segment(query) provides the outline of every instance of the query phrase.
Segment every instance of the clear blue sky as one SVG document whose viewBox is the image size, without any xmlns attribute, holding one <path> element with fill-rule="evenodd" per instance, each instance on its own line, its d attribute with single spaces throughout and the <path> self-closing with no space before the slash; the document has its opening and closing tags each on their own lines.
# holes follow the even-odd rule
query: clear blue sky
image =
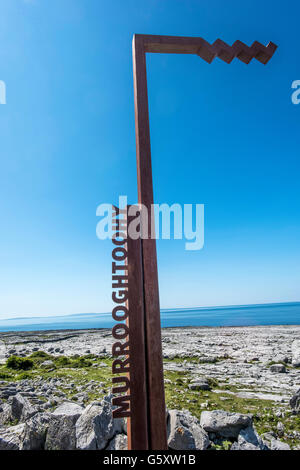
<svg viewBox="0 0 300 470">
<path fill-rule="evenodd" d="M 0 317 L 110 311 L 111 305 L 111 242 L 96 239 L 96 206 L 103 202 L 116 203 L 119 195 L 127 194 L 131 203 L 137 200 L 131 43 L 133 33 L 201 36 L 212 43 L 218 37 L 231 44 L 237 38 L 249 44 L 254 40 L 278 43 L 279 49 L 266 67 L 254 60 L 248 67 L 236 59 L 230 66 L 217 59 L 210 66 L 196 56 L 148 55 L 149 94 L 155 203 L 205 203 L 205 247 L 200 252 L 184 251 L 184 241 L 158 241 L 159 280 L 162 307 L 178 307 L 292 301 L 300 300 L 300 231 L 299 146 L 300 106 L 291 104 L 291 82 L 300 78 L 299 19 L 300 7 L 298 2 L 198 0 L 2 0 L 0 19 L 0 78 L 7 84 L 7 105 L 0 105 L 0 142 L 1 148 L 0 195 L 1 224 L 0 237 Z"/>
</svg>

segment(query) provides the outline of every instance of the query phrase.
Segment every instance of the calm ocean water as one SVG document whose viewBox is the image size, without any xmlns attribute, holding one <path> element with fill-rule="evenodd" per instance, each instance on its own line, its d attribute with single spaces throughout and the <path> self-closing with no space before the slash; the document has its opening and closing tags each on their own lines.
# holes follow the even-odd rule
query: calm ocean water
<svg viewBox="0 0 300 470">
<path fill-rule="evenodd" d="M 161 314 L 161 321 L 162 327 L 197 326 L 231 326 L 300 324 L 300 302 L 292 303 L 267 304 L 201 308 L 175 309 L 162 309 Z M 102 328 L 111 328 L 115 323 L 112 319 L 110 314 L 80 314 L 60 316 L 15 318 L 7 320 L 0 320 L 0 331 L 23 331 L 46 330 L 71 329 Z"/>
</svg>

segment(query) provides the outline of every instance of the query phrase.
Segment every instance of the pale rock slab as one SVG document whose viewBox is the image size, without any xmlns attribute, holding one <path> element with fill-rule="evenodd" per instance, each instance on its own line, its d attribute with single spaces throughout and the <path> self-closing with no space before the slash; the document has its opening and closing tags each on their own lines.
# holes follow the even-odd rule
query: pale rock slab
<svg viewBox="0 0 300 470">
<path fill-rule="evenodd" d="M 201 413 L 200 424 L 205 431 L 209 433 L 213 433 L 222 437 L 231 438 L 237 438 L 241 430 L 250 426 L 252 422 L 251 418 L 247 415 L 236 413 L 232 413 L 221 410 L 215 410 L 211 411 L 204 411 Z"/>
<path fill-rule="evenodd" d="M 300 367 L 300 340 L 298 339 L 296 340 L 294 340 L 292 344 L 292 365 L 295 367 Z"/>
<path fill-rule="evenodd" d="M 11 405 L 7 403 L 4 403 L 0 405 L 0 425 L 9 424 L 9 423 L 12 419 L 12 412 Z"/>
<path fill-rule="evenodd" d="M 273 439 L 271 442 L 271 450 L 291 450 L 289 445 L 286 443 L 284 443 L 279 440 Z"/>
<path fill-rule="evenodd" d="M 0 450 L 20 450 L 21 442 L 21 436 L 23 432 L 24 428 L 24 424 L 21 424 L 7 428 L 1 429 L 0 434 Z"/>
<path fill-rule="evenodd" d="M 23 422 L 27 419 L 28 419 L 36 413 L 37 413 L 37 409 L 33 406 L 31 404 L 28 399 L 24 397 L 19 393 L 12 397 L 11 411 L 13 419 L 20 420 L 18 421 Z"/>
<path fill-rule="evenodd" d="M 21 437 L 21 450 L 43 450 L 45 446 L 46 436 L 51 419 L 51 413 L 37 413 L 31 418 L 25 422 L 24 428 Z"/>
<path fill-rule="evenodd" d="M 208 435 L 200 426 L 199 420 L 193 416 L 186 410 L 182 411 L 174 410 L 169 410 L 168 429 L 168 447 L 174 450 L 186 450 L 193 449 L 204 450 L 208 448 L 210 444 L 210 441 Z"/>
<path fill-rule="evenodd" d="M 231 450 L 268 450 L 268 447 L 264 444 L 262 440 L 252 426 L 248 426 L 247 428 L 241 430 L 239 434 L 237 442 L 234 442 L 231 448 Z"/>
<path fill-rule="evenodd" d="M 84 408 L 76 403 L 67 401 L 66 401 L 61 404 L 54 410 L 52 414 L 56 416 L 61 416 L 61 415 L 77 417 L 78 419 L 84 410 Z"/>
<path fill-rule="evenodd" d="M 296 414 L 300 413 L 300 388 L 296 393 L 290 400 L 290 405 L 294 413 Z"/>
<path fill-rule="evenodd" d="M 83 450 L 89 450 L 104 449 L 115 434 L 122 433 L 125 428 L 125 421 L 122 419 L 113 419 L 112 412 L 111 396 L 107 396 L 101 404 L 89 404 L 79 418 L 76 424 L 76 434 L 77 448 Z"/>
<path fill-rule="evenodd" d="M 50 414 L 51 418 L 50 419 L 45 442 L 45 450 L 76 450 L 76 439 L 75 424 L 78 419 L 78 415 L 58 415 Z"/>
<path fill-rule="evenodd" d="M 123 434 L 117 434 L 110 442 L 106 449 L 104 450 L 127 450 L 128 443 L 127 440 L 127 436 Z"/>
</svg>

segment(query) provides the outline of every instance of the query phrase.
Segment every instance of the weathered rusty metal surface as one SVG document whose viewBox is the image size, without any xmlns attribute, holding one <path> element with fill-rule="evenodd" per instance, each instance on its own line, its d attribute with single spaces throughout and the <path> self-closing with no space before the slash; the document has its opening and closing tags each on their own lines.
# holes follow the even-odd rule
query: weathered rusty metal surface
<svg viewBox="0 0 300 470">
<path fill-rule="evenodd" d="M 128 301 L 129 315 L 126 321 L 130 331 L 129 340 L 130 361 L 132 366 L 129 373 L 130 381 L 131 411 L 131 416 L 127 420 L 128 442 L 128 449 L 141 450 L 149 450 L 148 419 L 148 398 L 146 382 L 146 356 L 145 333 L 144 303 L 143 284 L 141 239 L 133 240 L 129 236 L 127 241 L 128 261 L 128 270 L 129 294 Z M 133 218 L 128 216 L 128 224 Z"/>
<path fill-rule="evenodd" d="M 151 238 L 151 223 L 147 226 L 148 239 L 142 239 L 142 252 L 145 316 L 147 363 L 147 378 L 149 432 L 149 449 L 154 450 L 162 450 L 167 449 L 167 440 L 165 410 L 161 333 L 159 296 L 156 246 L 156 240 Z M 149 215 L 152 208 L 153 200 L 153 191 L 151 162 L 150 139 L 146 69 L 146 60 L 143 43 L 134 39 L 133 44 L 134 95 L 135 101 L 137 165 L 139 202 L 146 206 Z"/>
<path fill-rule="evenodd" d="M 145 35 L 134 35 L 135 41 L 142 44 L 145 52 L 158 53 L 196 54 L 209 63 L 210 63 L 217 57 L 229 64 L 235 57 L 247 64 L 254 58 L 264 64 L 267 64 L 272 57 L 277 48 L 273 42 L 269 42 L 266 47 L 256 40 L 252 45 L 248 46 L 239 40 L 235 41 L 231 46 L 218 38 L 212 45 L 201 37 L 185 37 L 167 36 Z"/>
<path fill-rule="evenodd" d="M 128 215 L 129 205 L 123 215 L 119 209 L 115 208 L 113 223 L 112 278 L 112 298 L 115 304 L 111 314 L 116 323 L 112 329 L 112 334 L 116 341 L 112 346 L 112 354 L 114 358 L 112 366 L 112 373 L 117 375 L 112 378 L 113 385 L 112 392 L 117 396 L 113 396 L 113 405 L 117 408 L 113 409 L 113 418 L 127 417 L 128 449 L 145 450 L 149 449 L 148 408 L 148 396 L 146 382 L 147 355 L 145 341 L 145 327 L 141 239 L 134 240 L 127 236 L 127 227 L 133 217 Z M 126 223 L 121 217 L 126 214 Z"/>
<path fill-rule="evenodd" d="M 131 300 L 137 310 L 136 315 L 143 308 L 139 302 L 143 295 L 144 310 L 145 356 L 143 360 L 131 359 L 130 381 L 132 377 L 133 370 L 145 367 L 146 381 L 145 397 L 147 404 L 148 448 L 152 450 L 162 450 L 167 449 L 167 445 L 162 353 L 159 296 L 156 246 L 156 242 L 153 236 L 156 228 L 150 225 L 154 218 L 150 217 L 153 203 L 153 190 L 148 103 L 146 67 L 146 53 L 165 53 L 196 54 L 210 64 L 216 56 L 227 63 L 237 58 L 247 64 L 254 58 L 264 64 L 268 62 L 278 47 L 271 41 L 266 47 L 256 41 L 250 47 L 238 40 L 231 46 L 218 39 L 212 44 L 201 38 L 142 35 L 133 35 L 133 63 L 137 165 L 137 171 L 139 203 L 144 205 L 148 211 L 149 226 L 142 228 L 143 233 L 148 235 L 147 239 L 142 239 L 139 244 L 132 240 L 132 250 L 137 249 L 141 254 L 135 253 L 129 256 L 129 265 L 133 262 L 136 266 L 140 258 L 140 270 L 137 271 L 138 285 L 131 279 L 129 283 L 129 291 L 133 290 Z M 141 405 L 137 406 L 138 393 L 132 402 L 129 426 L 130 434 L 130 445 L 132 449 L 136 449 L 133 439 L 133 416 L 137 413 L 143 414 Z M 141 325 L 137 324 L 137 334 L 141 333 Z M 129 319 L 130 335 L 133 321 Z"/>
<path fill-rule="evenodd" d="M 115 407 L 113 411 L 113 417 L 116 418 L 130 417 L 131 412 L 130 382 L 128 375 L 130 368 L 128 340 L 129 334 L 129 326 L 123 322 L 127 320 L 129 315 L 128 302 L 128 263 L 127 240 L 127 210 L 123 211 L 114 206 L 112 226 L 113 231 L 112 272 L 112 299 L 115 304 L 112 313 L 113 319 L 117 322 L 112 329 L 112 335 L 117 340 L 112 347 L 112 356 L 118 359 L 113 360 L 112 369 L 112 373 L 119 375 L 112 378 L 112 393 L 118 395 L 113 397 L 112 403 Z"/>
</svg>

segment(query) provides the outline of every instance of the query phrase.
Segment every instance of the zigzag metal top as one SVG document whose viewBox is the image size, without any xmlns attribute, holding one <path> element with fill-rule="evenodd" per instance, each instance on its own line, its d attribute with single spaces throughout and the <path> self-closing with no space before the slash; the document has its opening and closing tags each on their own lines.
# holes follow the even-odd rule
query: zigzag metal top
<svg viewBox="0 0 300 470">
<path fill-rule="evenodd" d="M 194 54 L 198 55 L 207 62 L 211 63 L 216 56 L 229 64 L 235 57 L 247 64 L 254 58 L 264 64 L 270 60 L 277 48 L 275 44 L 271 42 L 266 46 L 263 45 L 256 40 L 250 47 L 238 40 L 231 46 L 218 38 L 212 45 L 200 37 L 183 37 L 144 35 L 135 34 L 133 40 L 136 47 L 141 46 L 143 47 L 144 52 L 161 53 L 171 53 Z"/>
<path fill-rule="evenodd" d="M 231 46 L 230 46 L 218 38 L 212 45 L 203 40 L 203 45 L 198 49 L 197 55 L 198 55 L 209 63 L 211 63 L 216 56 L 218 57 L 227 63 L 230 63 L 235 57 L 247 64 L 254 58 L 266 65 L 273 55 L 277 47 L 273 42 L 269 42 L 267 46 L 264 46 L 256 40 L 250 47 L 238 40 Z"/>
</svg>

